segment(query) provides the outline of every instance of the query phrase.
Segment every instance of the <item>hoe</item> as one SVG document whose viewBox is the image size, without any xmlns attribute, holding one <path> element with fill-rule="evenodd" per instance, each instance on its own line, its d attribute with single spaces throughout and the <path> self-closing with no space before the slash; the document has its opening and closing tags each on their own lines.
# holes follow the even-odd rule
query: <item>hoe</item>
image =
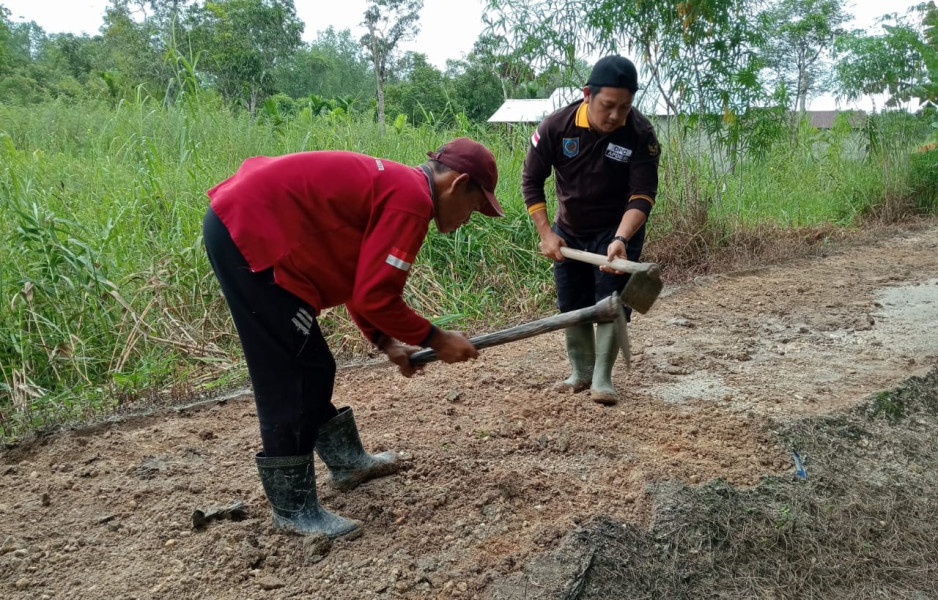
<svg viewBox="0 0 938 600">
<path fill-rule="evenodd" d="M 640 263 L 619 259 L 608 261 L 604 256 L 563 247 L 561 251 L 565 257 L 599 266 L 606 266 L 631 275 L 621 294 L 613 294 L 592 306 L 541 319 L 499 331 L 470 338 L 471 342 L 478 350 L 524 339 L 545 333 L 581 324 L 615 322 L 620 348 L 627 367 L 630 363 L 630 351 L 624 307 L 628 306 L 643 314 L 649 310 L 662 290 L 659 267 L 653 263 Z M 434 351 L 427 348 L 410 355 L 410 361 L 413 366 L 425 365 L 438 359 Z"/>
</svg>

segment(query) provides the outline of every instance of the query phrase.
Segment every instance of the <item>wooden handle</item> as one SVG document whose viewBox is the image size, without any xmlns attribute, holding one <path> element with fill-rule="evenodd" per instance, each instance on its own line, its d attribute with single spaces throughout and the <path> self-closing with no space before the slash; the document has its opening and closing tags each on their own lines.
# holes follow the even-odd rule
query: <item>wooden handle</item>
<svg viewBox="0 0 938 600">
<path fill-rule="evenodd" d="M 477 349 L 482 349 L 524 339 L 545 333 L 585 323 L 608 322 L 614 321 L 621 313 L 621 302 L 618 296 L 614 295 L 602 300 L 593 306 L 559 314 L 499 331 L 474 337 L 469 340 Z M 424 349 L 410 355 L 409 359 L 412 366 L 417 366 L 438 360 L 437 354 L 431 349 Z"/>
<path fill-rule="evenodd" d="M 640 263 L 618 258 L 610 261 L 603 255 L 578 250 L 562 246 L 560 249 L 561 254 L 567 258 L 599 266 L 606 266 L 621 272 L 632 273 L 645 272 L 653 269 L 655 263 Z"/>
</svg>

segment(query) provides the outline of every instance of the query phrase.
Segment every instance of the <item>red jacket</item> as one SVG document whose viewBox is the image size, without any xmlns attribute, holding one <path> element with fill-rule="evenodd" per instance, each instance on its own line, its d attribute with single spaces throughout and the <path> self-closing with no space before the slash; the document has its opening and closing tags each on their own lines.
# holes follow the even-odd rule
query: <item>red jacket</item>
<svg viewBox="0 0 938 600">
<path fill-rule="evenodd" d="M 276 283 L 310 304 L 317 312 L 344 303 L 360 329 L 372 341 L 378 331 L 409 344 L 419 344 L 430 334 L 431 323 L 411 310 L 401 298 L 408 271 L 425 238 L 434 211 L 428 180 L 422 169 L 350 152 L 325 151 L 290 154 L 278 157 L 255 157 L 245 160 L 236 174 L 207 191 L 213 209 L 254 272 L 273 267 Z"/>
</svg>

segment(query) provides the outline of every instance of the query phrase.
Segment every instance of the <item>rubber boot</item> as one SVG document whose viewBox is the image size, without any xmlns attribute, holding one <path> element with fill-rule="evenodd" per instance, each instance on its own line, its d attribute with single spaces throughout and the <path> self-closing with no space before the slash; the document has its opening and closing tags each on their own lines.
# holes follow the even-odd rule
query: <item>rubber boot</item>
<svg viewBox="0 0 938 600">
<path fill-rule="evenodd" d="M 580 392 L 586 390 L 591 381 L 595 356 L 595 346 L 592 322 L 565 328 L 565 333 L 567 353 L 571 368 L 571 376 L 555 386 L 558 391 L 567 391 Z"/>
<path fill-rule="evenodd" d="M 612 369 L 620 350 L 620 346 L 616 332 L 615 323 L 602 323 L 596 325 L 596 353 L 590 392 L 591 399 L 595 402 L 606 405 L 614 405 L 619 400 L 611 379 Z"/>
<path fill-rule="evenodd" d="M 255 459 L 262 483 L 273 513 L 273 524 L 275 529 L 304 534 L 323 532 L 330 538 L 345 536 L 358 530 L 361 525 L 359 521 L 348 519 L 332 513 L 322 508 L 317 499 L 313 455 L 282 457 L 267 457 L 258 452 Z"/>
<path fill-rule="evenodd" d="M 343 407 L 336 416 L 320 427 L 315 447 L 316 452 L 329 469 L 331 475 L 330 482 L 333 487 L 341 491 L 351 490 L 366 481 L 395 473 L 401 468 L 397 454 L 393 452 L 385 452 L 373 455 L 366 452 L 362 444 L 351 407 Z"/>
</svg>

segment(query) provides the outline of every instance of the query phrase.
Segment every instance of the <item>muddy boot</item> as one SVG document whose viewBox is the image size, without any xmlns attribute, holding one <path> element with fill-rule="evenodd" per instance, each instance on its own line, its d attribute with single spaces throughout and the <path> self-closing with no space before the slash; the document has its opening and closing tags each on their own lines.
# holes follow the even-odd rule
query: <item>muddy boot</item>
<svg viewBox="0 0 938 600">
<path fill-rule="evenodd" d="M 596 325 L 596 353 L 590 393 L 591 399 L 595 402 L 606 405 L 614 405 L 619 400 L 611 380 L 612 369 L 620 350 L 620 346 L 616 332 L 615 323 L 604 323 Z"/>
<path fill-rule="evenodd" d="M 255 459 L 262 483 L 273 512 L 274 529 L 304 534 L 323 532 L 330 538 L 344 536 L 357 531 L 361 525 L 359 521 L 348 519 L 327 511 L 320 506 L 317 496 L 313 459 L 312 455 L 283 457 L 267 457 L 259 452 Z"/>
<path fill-rule="evenodd" d="M 333 487 L 342 491 L 351 490 L 366 481 L 395 473 L 401 468 L 397 454 L 393 452 L 385 452 L 373 455 L 366 452 L 362 444 L 351 407 L 340 408 L 338 415 L 319 428 L 315 449 L 319 456 L 329 469 L 331 476 L 330 482 Z"/>
<path fill-rule="evenodd" d="M 593 372 L 593 367 L 595 356 L 595 346 L 592 322 L 566 328 L 565 332 L 567 352 L 572 371 L 571 376 L 554 387 L 558 391 L 567 391 L 580 392 L 586 389 L 590 384 Z"/>
</svg>

